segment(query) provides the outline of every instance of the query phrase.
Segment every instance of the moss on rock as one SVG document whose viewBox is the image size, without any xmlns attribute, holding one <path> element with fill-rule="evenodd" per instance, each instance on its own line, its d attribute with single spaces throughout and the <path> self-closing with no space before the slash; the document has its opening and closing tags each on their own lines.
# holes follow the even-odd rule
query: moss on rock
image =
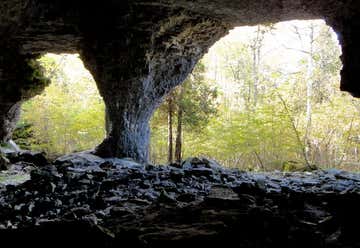
<svg viewBox="0 0 360 248">
<path fill-rule="evenodd" d="M 24 68 L 24 79 L 23 88 L 21 89 L 22 97 L 23 101 L 42 93 L 46 86 L 48 86 L 51 82 L 49 78 L 45 76 L 45 71 L 43 67 L 41 65 L 38 60 L 34 59 L 29 59 L 25 61 L 26 65 L 26 68 Z"/>
</svg>

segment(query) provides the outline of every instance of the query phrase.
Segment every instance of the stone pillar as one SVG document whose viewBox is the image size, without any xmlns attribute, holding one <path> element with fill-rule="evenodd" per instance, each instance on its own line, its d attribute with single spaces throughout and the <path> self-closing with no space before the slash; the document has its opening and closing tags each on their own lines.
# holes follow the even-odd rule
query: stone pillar
<svg viewBox="0 0 360 248">
<path fill-rule="evenodd" d="M 103 142 L 96 149 L 96 154 L 103 157 L 130 157 L 138 161 L 143 162 L 148 161 L 148 150 L 150 134 L 149 121 L 156 108 L 161 102 L 164 95 L 173 87 L 181 82 L 191 70 L 196 61 L 196 57 L 188 60 L 183 60 L 181 65 L 174 64 L 172 67 L 173 61 L 168 61 L 170 64 L 162 64 L 160 69 L 153 61 L 147 61 L 145 51 L 141 52 L 136 48 L 124 47 L 124 51 L 118 51 L 114 53 L 122 44 L 115 45 L 110 42 L 103 44 L 97 49 L 91 52 L 87 51 L 83 53 L 83 60 L 93 74 L 106 106 L 106 124 L 107 136 Z M 176 75 L 168 75 L 174 73 L 174 66 L 177 71 Z M 164 81 L 160 81 L 160 77 L 164 79 Z M 152 70 L 161 70 L 156 72 Z M 138 52 L 141 54 L 133 54 Z"/>
<path fill-rule="evenodd" d="M 340 89 L 348 92 L 355 97 L 360 97 L 360 34 L 360 15 L 354 16 L 349 15 L 335 18 L 328 19 L 328 24 L 333 27 L 338 36 L 338 38 L 342 48 L 342 54 L 341 59 L 343 66 L 341 73 L 341 82 Z"/>
<path fill-rule="evenodd" d="M 16 102 L 18 103 L 0 103 L 0 143 L 4 143 L 9 141 L 14 130 L 16 126 L 17 121 L 19 120 L 21 107 L 21 102 Z"/>
<path fill-rule="evenodd" d="M 183 26 L 172 26 L 164 24 L 163 28 L 159 28 L 160 32 L 149 32 L 134 30 L 127 30 L 122 33 L 124 38 L 120 41 L 115 37 L 103 35 L 100 39 L 88 38 L 81 50 L 81 55 L 85 65 L 92 73 L 97 83 L 99 91 L 105 102 L 107 115 L 107 137 L 95 150 L 96 154 L 103 157 L 130 157 L 141 162 L 148 161 L 148 151 L 150 134 L 149 121 L 153 113 L 159 105 L 166 94 L 174 87 L 181 83 L 191 71 L 196 63 L 212 44 L 227 32 L 227 26 L 214 21 L 196 19 Z M 174 29 L 168 34 L 166 28 Z"/>
<path fill-rule="evenodd" d="M 115 94 L 111 97 L 104 97 L 104 100 L 107 107 L 108 119 L 109 126 L 107 136 L 103 143 L 98 146 L 96 150 L 97 155 L 105 157 L 130 157 L 142 162 L 147 161 L 148 157 L 148 148 L 150 135 L 149 122 L 151 116 L 157 105 L 155 99 L 150 100 L 138 101 L 135 99 L 140 99 L 144 96 L 138 96 L 132 92 L 128 92 L 128 95 L 124 94 Z"/>
</svg>

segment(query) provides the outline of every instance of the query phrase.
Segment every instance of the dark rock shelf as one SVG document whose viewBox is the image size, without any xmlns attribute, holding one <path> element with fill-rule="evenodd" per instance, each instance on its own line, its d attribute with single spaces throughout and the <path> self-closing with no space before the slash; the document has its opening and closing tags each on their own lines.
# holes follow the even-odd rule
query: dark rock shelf
<svg viewBox="0 0 360 248">
<path fill-rule="evenodd" d="M 360 220 L 360 175 L 334 170 L 299 173 L 249 173 L 223 168 L 214 162 L 204 159 L 189 159 L 180 166 L 157 166 L 140 164 L 124 159 L 104 159 L 85 153 L 81 153 L 62 157 L 53 163 L 31 171 L 31 179 L 17 186 L 11 185 L 1 186 L 0 197 L 0 240 L 18 246 L 23 244 L 40 247 L 64 247 L 83 246 L 116 247 L 184 247 L 228 245 L 235 247 L 360 247 L 360 237 L 358 227 Z"/>
</svg>

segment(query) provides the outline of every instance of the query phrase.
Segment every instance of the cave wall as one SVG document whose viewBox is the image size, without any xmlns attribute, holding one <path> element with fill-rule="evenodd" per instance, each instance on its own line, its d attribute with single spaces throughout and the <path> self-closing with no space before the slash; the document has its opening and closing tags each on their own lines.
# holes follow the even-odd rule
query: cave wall
<svg viewBox="0 0 360 248">
<path fill-rule="evenodd" d="M 96 149 L 97 154 L 106 157 L 131 157 L 140 161 L 146 161 L 148 157 L 149 127 L 148 122 L 152 114 L 163 98 L 171 89 L 182 82 L 191 71 L 196 63 L 208 49 L 212 45 L 235 26 L 248 25 L 297 19 L 308 19 L 323 18 L 333 27 L 338 34 L 343 50 L 342 60 L 343 64 L 341 88 L 359 98 L 360 92 L 357 72 L 360 66 L 358 42 L 360 21 L 360 2 L 353 0 L 257 0 L 199 0 L 195 1 L 179 0 L 88 1 L 52 0 L 3 0 L 0 4 L 0 71 L 0 139 L 4 141 L 8 140 L 18 117 L 19 107 L 22 101 L 40 92 L 46 84 L 37 68 L 27 62 L 33 58 L 46 52 L 65 53 L 80 53 L 85 65 L 93 75 L 106 105 L 108 117 L 108 133 L 106 139 Z M 37 76 L 28 78 L 28 74 Z"/>
<path fill-rule="evenodd" d="M 37 55 L 31 54 L 22 55 L 18 53 L 18 50 L 11 47 L 6 47 L 2 52 L 0 56 L 0 83 L 1 87 L 0 94 L 0 143 L 7 142 L 11 137 L 13 131 L 20 116 L 21 104 L 26 100 L 41 93 L 46 86 L 50 83 L 49 79 L 43 76 L 43 72 L 42 69 L 36 60 Z"/>
</svg>

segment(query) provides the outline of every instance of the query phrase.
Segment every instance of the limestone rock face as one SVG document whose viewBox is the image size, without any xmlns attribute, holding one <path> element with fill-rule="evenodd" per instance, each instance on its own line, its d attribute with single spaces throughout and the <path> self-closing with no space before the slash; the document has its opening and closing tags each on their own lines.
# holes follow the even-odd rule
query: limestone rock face
<svg viewBox="0 0 360 248">
<path fill-rule="evenodd" d="M 201 0 L 191 1 L 183 0 L 111 1 L 57 0 L 53 1 L 39 0 L 3 0 L 0 4 L 0 69 L 0 139 L 4 141 L 8 140 L 19 115 L 19 107 L 22 101 L 41 91 L 44 85 L 38 77 L 27 77 L 38 70 L 29 65 L 28 60 L 46 52 L 65 53 L 80 53 L 85 65 L 93 74 L 105 103 L 108 117 L 108 134 L 104 142 L 97 147 L 96 154 L 106 157 L 131 157 L 139 161 L 146 161 L 148 156 L 149 127 L 148 122 L 152 114 L 163 98 L 171 89 L 182 82 L 208 48 L 235 26 L 248 25 L 297 19 L 323 18 L 337 31 L 343 48 L 342 60 L 343 64 L 341 89 L 348 91 L 355 96 L 360 96 L 360 91 L 358 71 L 360 65 L 358 44 L 359 38 L 360 2 L 350 0 L 300 0 L 296 1 L 290 0 Z"/>
</svg>

